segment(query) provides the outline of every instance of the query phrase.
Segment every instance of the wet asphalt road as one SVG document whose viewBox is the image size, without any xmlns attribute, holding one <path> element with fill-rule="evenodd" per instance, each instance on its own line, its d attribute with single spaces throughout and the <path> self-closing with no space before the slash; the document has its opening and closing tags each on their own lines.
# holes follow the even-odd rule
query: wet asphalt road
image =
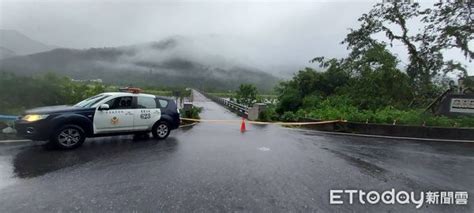
<svg viewBox="0 0 474 213">
<path fill-rule="evenodd" d="M 254 212 L 368 212 L 473 212 L 474 192 L 474 144 L 423 142 L 330 135 L 318 132 L 290 129 L 272 125 L 260 126 L 247 124 L 248 131 L 243 134 L 239 133 L 239 124 L 201 123 L 192 127 L 174 131 L 167 140 L 159 142 L 152 139 L 133 140 L 130 136 L 89 139 L 81 148 L 71 151 L 45 150 L 39 143 L 0 144 L 0 212 L 55 212 L 62 211 L 103 212 L 107 211 L 120 212 L 155 212 L 159 211 L 174 212 L 226 212 L 231 211 Z M 355 189 L 384 191 L 392 188 L 409 191 L 468 191 L 470 198 L 467 206 L 424 205 L 421 209 L 415 209 L 414 205 L 363 205 L 357 204 L 329 205 L 329 189 Z M 201 117 L 205 119 L 239 119 L 231 113 L 196 93 L 195 104 L 204 107 Z"/>
</svg>

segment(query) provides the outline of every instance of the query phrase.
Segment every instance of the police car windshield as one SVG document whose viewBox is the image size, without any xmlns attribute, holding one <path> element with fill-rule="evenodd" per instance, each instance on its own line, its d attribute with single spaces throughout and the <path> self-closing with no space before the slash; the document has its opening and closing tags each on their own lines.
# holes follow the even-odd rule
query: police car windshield
<svg viewBox="0 0 474 213">
<path fill-rule="evenodd" d="M 92 107 L 93 105 L 106 98 L 110 96 L 108 95 L 97 95 L 84 100 L 74 105 L 74 106 L 86 108 Z"/>
</svg>

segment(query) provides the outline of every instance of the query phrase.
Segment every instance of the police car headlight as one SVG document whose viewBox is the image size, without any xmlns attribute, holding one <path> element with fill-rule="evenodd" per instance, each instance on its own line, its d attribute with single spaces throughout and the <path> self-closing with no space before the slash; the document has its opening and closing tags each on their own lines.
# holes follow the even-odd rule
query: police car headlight
<svg viewBox="0 0 474 213">
<path fill-rule="evenodd" d="M 48 117 L 48 115 L 42 114 L 31 114 L 24 116 L 22 119 L 22 120 L 30 122 L 32 122 L 44 119 Z"/>
</svg>

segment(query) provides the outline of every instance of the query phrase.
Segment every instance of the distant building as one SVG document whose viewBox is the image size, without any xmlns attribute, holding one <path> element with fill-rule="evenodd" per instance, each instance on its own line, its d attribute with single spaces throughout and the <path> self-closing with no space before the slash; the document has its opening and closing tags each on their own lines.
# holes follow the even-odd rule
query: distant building
<svg viewBox="0 0 474 213">
<path fill-rule="evenodd" d="M 93 79 L 88 81 L 91 81 L 89 82 L 103 83 L 102 79 Z"/>
<path fill-rule="evenodd" d="M 99 83 L 103 83 L 103 80 L 101 79 L 94 79 L 86 80 L 72 79 L 73 82 L 88 82 Z"/>
</svg>

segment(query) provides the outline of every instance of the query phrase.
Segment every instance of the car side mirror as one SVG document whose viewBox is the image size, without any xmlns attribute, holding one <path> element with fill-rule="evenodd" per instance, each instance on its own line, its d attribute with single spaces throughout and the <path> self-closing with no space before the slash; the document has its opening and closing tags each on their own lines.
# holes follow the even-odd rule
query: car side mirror
<svg viewBox="0 0 474 213">
<path fill-rule="evenodd" d="M 102 104 L 101 106 L 100 104 L 99 110 L 109 110 L 109 108 L 110 108 L 108 104 Z"/>
</svg>

